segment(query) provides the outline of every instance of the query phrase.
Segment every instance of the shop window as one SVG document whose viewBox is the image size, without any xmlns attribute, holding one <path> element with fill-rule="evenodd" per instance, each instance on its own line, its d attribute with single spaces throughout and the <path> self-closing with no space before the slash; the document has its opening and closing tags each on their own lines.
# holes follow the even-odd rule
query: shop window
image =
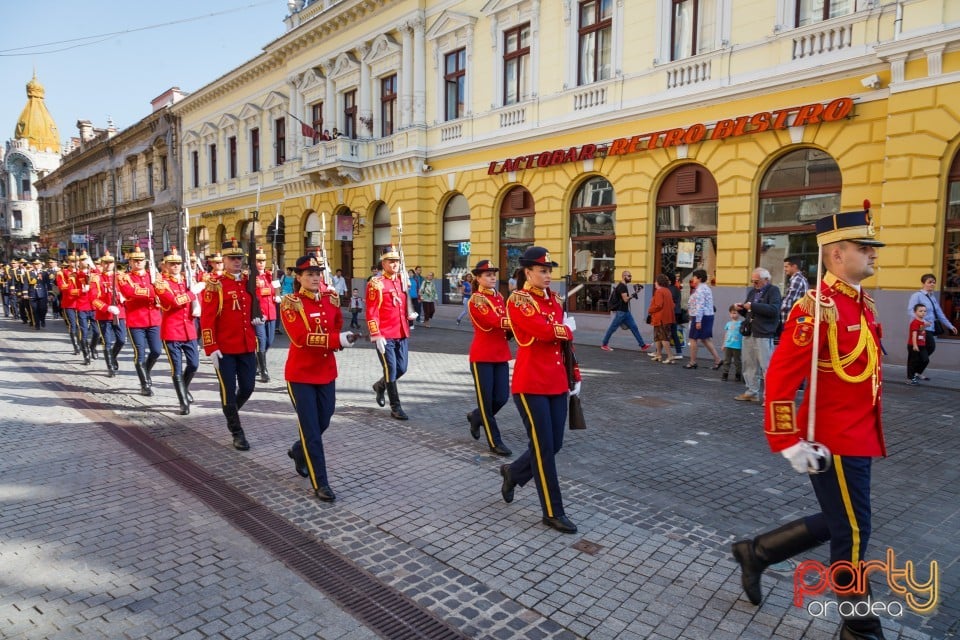
<svg viewBox="0 0 960 640">
<path fill-rule="evenodd" d="M 654 277 L 661 273 L 682 284 L 688 282 L 692 272 L 697 269 L 704 269 L 712 278 L 716 271 L 718 202 L 718 186 L 712 174 L 701 165 L 687 164 L 674 169 L 665 179 L 658 192 L 656 214 L 656 263 Z"/>
<path fill-rule="evenodd" d="M 603 177 L 593 177 L 583 183 L 575 193 L 570 209 L 570 246 L 572 251 L 570 272 L 571 286 L 582 283 L 586 285 L 574 298 L 568 301 L 568 309 L 572 311 L 607 312 L 607 303 L 614 280 L 615 258 L 615 217 L 616 207 L 613 186 Z"/>
<path fill-rule="evenodd" d="M 458 304 L 462 302 L 458 287 L 461 278 L 470 271 L 469 263 L 470 247 L 470 216 L 469 203 L 463 195 L 457 194 L 450 199 L 444 208 L 443 219 L 443 262 L 445 271 L 442 286 L 442 302 L 446 304 Z"/>
<path fill-rule="evenodd" d="M 455 120 L 463 116 L 465 112 L 466 51 L 465 47 L 445 55 L 445 71 L 444 75 L 445 97 L 445 121 Z"/>
<path fill-rule="evenodd" d="M 712 50 L 715 46 L 716 18 L 716 0 L 673 0 L 671 18 L 671 60 L 679 60 Z"/>
<path fill-rule="evenodd" d="M 507 193 L 500 207 L 500 234 L 499 273 L 501 293 L 506 297 L 509 293 L 508 281 L 519 267 L 519 259 L 526 250 L 534 244 L 535 230 L 535 206 L 532 194 L 522 186 L 516 186 Z"/>
<path fill-rule="evenodd" d="M 796 0 L 795 26 L 801 27 L 834 18 L 851 14 L 854 9 L 854 0 Z"/>
<path fill-rule="evenodd" d="M 960 151 L 954 158 L 948 177 L 949 183 L 947 209 L 945 219 L 945 235 L 943 245 L 943 268 L 942 275 L 938 282 L 941 293 L 940 303 L 943 310 L 954 326 L 960 326 Z M 951 333 L 945 333 L 937 339 L 948 338 L 955 338 Z"/>
<path fill-rule="evenodd" d="M 830 155 L 820 150 L 807 148 L 790 152 L 779 159 L 766 171 L 760 186 L 757 255 L 756 265 L 770 271 L 776 283 L 783 271 L 783 259 L 792 255 L 801 256 L 805 275 L 812 287 L 816 278 L 817 248 L 814 225 L 817 219 L 839 212 L 842 179 L 839 167 Z"/>
<path fill-rule="evenodd" d="M 530 32 L 530 24 L 528 23 L 504 32 L 504 47 L 503 64 L 504 84 L 503 105 L 516 104 L 529 98 Z"/>
<path fill-rule="evenodd" d="M 578 85 L 583 85 L 610 78 L 612 74 L 612 30 L 613 0 L 586 0 L 579 3 L 578 54 Z"/>
</svg>

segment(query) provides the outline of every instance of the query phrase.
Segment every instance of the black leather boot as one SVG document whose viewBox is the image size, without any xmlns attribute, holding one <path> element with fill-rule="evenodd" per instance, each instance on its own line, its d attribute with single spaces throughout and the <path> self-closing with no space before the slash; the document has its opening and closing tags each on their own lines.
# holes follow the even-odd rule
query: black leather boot
<svg viewBox="0 0 960 640">
<path fill-rule="evenodd" d="M 79 337 L 78 341 L 83 358 L 83 364 L 88 366 L 91 362 L 91 360 L 86 341 Z"/>
<path fill-rule="evenodd" d="M 135 360 L 135 369 L 141 385 L 141 395 L 148 397 L 154 395 L 150 384 L 148 385 L 143 366 L 138 360 Z"/>
<path fill-rule="evenodd" d="M 799 519 L 750 540 L 738 541 L 732 545 L 733 558 L 741 565 L 741 582 L 745 593 L 752 604 L 759 605 L 763 597 L 761 586 L 762 572 L 769 566 L 817 546 L 822 543 L 811 534 L 804 519 Z"/>
<path fill-rule="evenodd" d="M 148 387 L 152 387 L 152 383 L 151 374 L 152 369 L 159 358 L 159 354 L 151 354 L 147 356 L 146 361 L 144 365 L 144 373 L 146 381 Z"/>
<path fill-rule="evenodd" d="M 408 417 L 402 409 L 399 398 L 396 381 L 385 384 L 390 403 L 391 416 L 398 420 L 408 420 Z"/>
<path fill-rule="evenodd" d="M 90 353 L 92 360 L 96 360 L 100 358 L 97 350 L 100 340 L 98 334 L 94 333 L 93 337 L 91 338 L 89 347 Z"/>
<path fill-rule="evenodd" d="M 188 403 L 193 403 L 194 399 L 192 395 L 189 390 L 189 386 L 196 373 L 195 369 L 194 371 L 190 371 L 184 374 L 183 379 L 184 390 L 185 394 L 185 398 Z"/>
<path fill-rule="evenodd" d="M 121 350 L 123 346 L 123 343 L 116 341 L 111 349 L 112 363 L 113 368 L 115 371 L 119 369 L 118 360 L 118 355 Z"/>
<path fill-rule="evenodd" d="M 184 382 L 182 377 L 176 376 L 172 376 L 173 383 L 178 399 L 180 405 L 179 410 L 180 415 L 187 415 L 190 413 L 189 404 L 185 396 Z"/>
<path fill-rule="evenodd" d="M 262 383 L 270 383 L 270 377 L 267 368 L 266 353 L 258 351 L 256 354 L 259 372 L 259 381 Z"/>
<path fill-rule="evenodd" d="M 80 351 L 75 334 L 71 332 L 70 334 L 70 338 L 74 351 L 73 350 L 74 355 L 80 354 Z"/>
<path fill-rule="evenodd" d="M 237 407 L 234 405 L 225 405 L 223 410 L 227 420 L 228 429 L 233 437 L 233 447 L 238 450 L 243 451 L 249 450 L 250 446 L 245 437 L 241 424 Z"/>
<path fill-rule="evenodd" d="M 104 360 L 106 365 L 106 368 L 108 373 L 108 377 L 115 377 L 115 370 L 113 366 L 113 363 L 110 350 L 105 343 L 103 347 Z"/>
<path fill-rule="evenodd" d="M 384 407 L 386 403 L 385 397 L 386 389 L 386 384 L 383 378 L 382 378 L 373 384 L 373 390 L 375 391 L 377 404 L 381 407 Z"/>
<path fill-rule="evenodd" d="M 309 477 L 309 470 L 306 462 L 304 452 L 298 442 L 288 450 L 288 456 L 294 461 L 296 473 L 305 478 Z"/>
</svg>

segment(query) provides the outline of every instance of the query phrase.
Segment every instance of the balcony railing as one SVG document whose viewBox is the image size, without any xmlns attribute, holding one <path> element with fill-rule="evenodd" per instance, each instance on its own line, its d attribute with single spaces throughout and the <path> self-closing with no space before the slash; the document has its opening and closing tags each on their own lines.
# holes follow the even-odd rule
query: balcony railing
<svg viewBox="0 0 960 640">
<path fill-rule="evenodd" d="M 608 88 L 605 86 L 590 85 L 576 91 L 573 95 L 573 111 L 579 111 L 607 104 L 608 94 Z"/>
<path fill-rule="evenodd" d="M 851 22 L 836 23 L 831 21 L 829 24 L 819 23 L 804 28 L 798 33 L 793 36 L 793 47 L 792 58 L 796 60 L 824 54 L 850 47 L 852 44 L 853 26 Z"/>
<path fill-rule="evenodd" d="M 500 128 L 512 127 L 524 124 L 527 120 L 526 107 L 525 105 L 520 105 L 502 110 L 499 115 L 499 122 Z"/>
<path fill-rule="evenodd" d="M 668 90 L 697 84 L 711 80 L 712 70 L 712 57 L 704 57 L 698 56 L 693 58 L 685 59 L 671 63 L 666 69 L 666 85 Z"/>
</svg>

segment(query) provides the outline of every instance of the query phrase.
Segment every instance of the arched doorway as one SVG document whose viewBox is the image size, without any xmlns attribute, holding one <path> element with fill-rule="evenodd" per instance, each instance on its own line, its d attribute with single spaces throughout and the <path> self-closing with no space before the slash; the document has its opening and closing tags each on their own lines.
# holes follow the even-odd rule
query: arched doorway
<svg viewBox="0 0 960 640">
<path fill-rule="evenodd" d="M 682 283 L 687 283 L 693 270 L 704 269 L 712 278 L 716 271 L 718 203 L 718 186 L 712 174 L 701 165 L 687 164 L 675 168 L 666 178 L 658 191 L 656 222 L 656 261 L 654 277 L 661 272 Z"/>
<path fill-rule="evenodd" d="M 466 198 L 460 194 L 455 194 L 446 204 L 443 215 L 443 263 L 445 270 L 445 276 L 442 288 L 442 302 L 448 304 L 461 304 L 461 297 L 457 290 L 460 279 L 469 271 L 470 237 L 470 217 L 469 204 Z"/>
<path fill-rule="evenodd" d="M 838 165 L 830 155 L 817 149 L 804 148 L 789 152 L 774 162 L 765 173 L 760 186 L 757 252 L 756 265 L 767 269 L 774 277 L 774 282 L 782 281 L 784 257 L 801 256 L 803 272 L 812 286 L 816 277 L 817 251 L 815 220 L 840 211 L 842 176 Z"/>
<path fill-rule="evenodd" d="M 607 313 L 606 303 L 610 296 L 614 280 L 615 260 L 615 240 L 616 200 L 613 187 L 605 178 L 597 176 L 588 179 L 576 190 L 570 207 L 570 245 L 571 251 L 569 271 L 572 286 L 582 283 L 587 286 L 575 297 L 567 301 L 568 310 Z"/>
<path fill-rule="evenodd" d="M 509 295 L 508 281 L 519 267 L 519 259 L 526 249 L 534 244 L 535 224 L 535 205 L 533 197 L 527 189 L 521 186 L 514 186 L 505 196 L 500 206 L 499 261 L 500 291 L 505 296 Z"/>
</svg>

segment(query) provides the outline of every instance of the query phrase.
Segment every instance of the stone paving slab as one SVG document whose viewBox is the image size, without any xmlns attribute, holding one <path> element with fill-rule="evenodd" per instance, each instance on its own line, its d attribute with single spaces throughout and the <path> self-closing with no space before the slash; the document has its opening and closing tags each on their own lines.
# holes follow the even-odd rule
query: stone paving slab
<svg viewBox="0 0 960 640">
<path fill-rule="evenodd" d="M 241 414 L 254 450 L 241 454 L 231 450 L 208 363 L 193 384 L 197 403 L 188 417 L 176 416 L 173 392 L 158 373 L 156 399 L 136 397 L 136 379 L 129 372 L 111 381 L 95 364 L 67 385 L 101 410 L 115 410 L 266 506 L 327 543 L 473 637 L 630 638 L 831 638 L 838 619 L 817 620 L 793 605 L 791 567 L 765 575 L 766 601 L 758 609 L 743 599 L 728 543 L 811 511 L 816 506 L 808 482 L 767 450 L 760 429 L 760 407 L 731 401 L 739 386 L 720 382 L 715 372 L 657 365 L 633 351 L 606 353 L 581 345 L 588 431 L 568 434 L 558 461 L 566 505 L 581 534 L 565 537 L 541 526 L 535 489 L 527 486 L 510 506 L 499 500 L 498 459 L 468 436 L 464 416 L 474 402 L 465 356 L 469 333 L 418 328 L 411 341 L 411 368 L 399 385 L 410 422 L 396 422 L 372 402 L 377 359 L 368 343 L 339 354 L 338 409 L 325 439 L 332 485 L 340 498 L 335 505 L 318 504 L 285 455 L 296 434 L 296 422 L 281 379 L 285 352 L 282 337 L 269 355 L 275 382 L 261 385 Z M 956 500 L 958 445 L 954 435 L 960 400 L 955 390 L 888 385 L 885 418 L 891 456 L 875 466 L 873 558 L 888 545 L 922 565 L 933 558 L 941 563 L 941 604 L 936 614 L 885 621 L 888 638 L 949 637 L 957 632 L 957 544 L 941 532 L 956 531 L 960 501 Z M 42 342 L 0 324 L 0 341 L 24 354 L 41 352 L 52 377 L 85 370 L 65 353 L 65 336 L 54 334 Z M 516 452 L 524 442 L 523 428 L 512 403 L 499 413 L 506 441 Z M 570 547 L 582 538 L 600 547 L 594 556 Z M 825 549 L 810 556 L 825 561 Z"/>
</svg>

